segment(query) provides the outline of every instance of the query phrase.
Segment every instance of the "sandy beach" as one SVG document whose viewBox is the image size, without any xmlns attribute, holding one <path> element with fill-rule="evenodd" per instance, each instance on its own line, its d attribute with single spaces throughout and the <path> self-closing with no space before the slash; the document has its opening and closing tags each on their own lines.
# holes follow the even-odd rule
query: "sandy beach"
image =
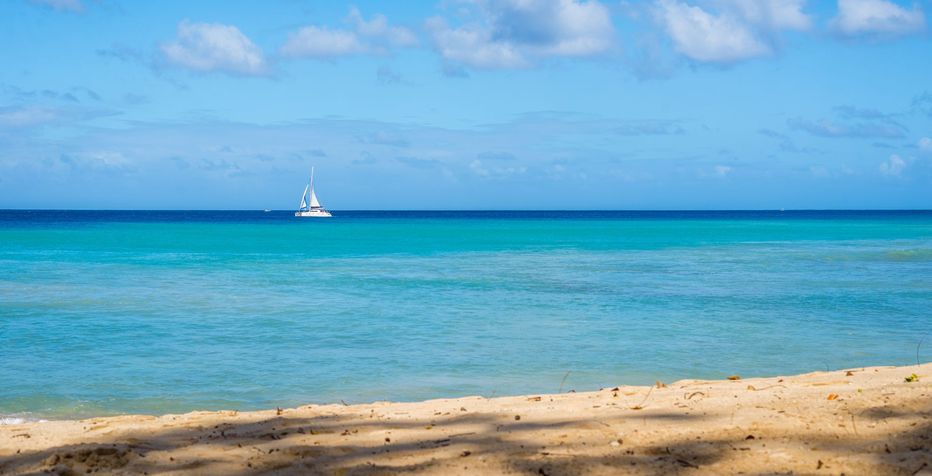
<svg viewBox="0 0 932 476">
<path fill-rule="evenodd" d="M 433 474 L 738 474 L 932 474 L 932 362 L 918 366 L 861 368 L 773 378 L 741 378 L 719 381 L 686 380 L 647 387 L 621 386 L 587 392 L 493 398 L 469 397 L 409 403 L 380 402 L 357 405 L 311 405 L 298 408 L 250 412 L 222 411 L 156 416 L 133 415 L 70 421 L 52 421 L 0 426 L 0 474 L 56 473 L 177 474 L 388 474 L 406 472 Z M 915 373 L 919 380 L 906 382 Z"/>
</svg>

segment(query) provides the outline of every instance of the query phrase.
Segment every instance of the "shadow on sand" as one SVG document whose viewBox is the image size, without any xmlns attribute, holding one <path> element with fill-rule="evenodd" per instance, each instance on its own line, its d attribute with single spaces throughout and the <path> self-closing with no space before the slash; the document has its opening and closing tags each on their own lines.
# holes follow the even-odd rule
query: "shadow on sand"
<svg viewBox="0 0 932 476">
<path fill-rule="evenodd" d="M 285 474 L 380 474 L 400 472 L 459 473 L 487 472 L 547 475 L 591 473 L 688 474 L 708 472 L 758 474 L 788 473 L 915 474 L 931 471 L 932 399 L 926 398 L 901 407 L 869 406 L 858 410 L 844 430 L 803 426 L 789 435 L 771 427 L 721 429 L 723 414 L 688 414 L 624 408 L 598 417 L 585 416 L 568 420 L 550 419 L 539 414 L 525 418 L 501 412 L 472 412 L 451 409 L 432 418 L 399 417 L 388 419 L 372 410 L 345 415 L 313 415 L 311 411 L 300 409 L 265 418 L 251 417 L 249 421 L 217 417 L 211 427 L 195 418 L 176 425 L 168 421 L 162 430 L 135 430 L 131 424 L 84 421 L 83 443 L 20 453 L 0 458 L 0 474 L 76 474 L 99 473 L 149 474 L 171 473 L 242 475 L 264 473 Z M 883 431 L 885 423 L 896 420 L 907 430 Z"/>
</svg>

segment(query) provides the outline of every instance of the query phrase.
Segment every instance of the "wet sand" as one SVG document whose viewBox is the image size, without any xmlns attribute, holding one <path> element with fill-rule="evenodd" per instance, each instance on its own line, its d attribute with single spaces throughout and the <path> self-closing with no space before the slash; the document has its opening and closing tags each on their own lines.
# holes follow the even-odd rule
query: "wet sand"
<svg viewBox="0 0 932 476">
<path fill-rule="evenodd" d="M 589 392 L 492 398 L 470 397 L 409 403 L 377 403 L 357 405 L 313 405 L 292 409 L 246 412 L 224 411 L 157 416 L 134 415 L 71 421 L 52 421 L 0 426 L 0 474 L 54 473 L 59 474 L 115 473 L 120 474 L 389 474 L 409 471 L 428 474 L 763 474 L 932 474 L 932 362 L 918 366 L 861 368 L 784 377 L 708 381 L 688 380 L 646 387 L 620 386 Z M 914 373 L 919 381 L 904 381 Z"/>
</svg>

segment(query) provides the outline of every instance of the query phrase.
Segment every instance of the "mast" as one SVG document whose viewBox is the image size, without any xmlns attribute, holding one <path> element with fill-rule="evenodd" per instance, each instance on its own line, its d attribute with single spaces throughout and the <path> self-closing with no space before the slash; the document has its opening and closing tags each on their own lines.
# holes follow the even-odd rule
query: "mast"
<svg viewBox="0 0 932 476">
<path fill-rule="evenodd" d="M 312 165 L 311 176 L 309 186 L 310 191 L 309 192 L 309 209 L 318 209 L 322 208 L 316 196 L 313 185 L 314 173 L 314 168 Z"/>
</svg>

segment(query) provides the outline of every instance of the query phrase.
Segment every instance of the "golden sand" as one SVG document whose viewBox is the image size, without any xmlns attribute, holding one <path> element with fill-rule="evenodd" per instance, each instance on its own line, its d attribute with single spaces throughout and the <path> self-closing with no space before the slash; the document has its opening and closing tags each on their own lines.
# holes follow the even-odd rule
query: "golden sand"
<svg viewBox="0 0 932 476">
<path fill-rule="evenodd" d="M 124 474 L 389 474 L 405 472 L 432 474 L 774 474 L 932 474 L 932 362 L 920 366 L 863 368 L 783 377 L 710 381 L 687 380 L 649 387 L 618 386 L 595 392 L 492 398 L 470 397 L 409 403 L 377 403 L 358 405 L 313 405 L 292 409 L 249 412 L 220 411 L 158 416 L 125 416 L 0 426 L 0 474 L 56 473 L 61 474 L 111 473 Z M 906 377 L 915 373 L 919 381 L 907 382 Z"/>
</svg>

